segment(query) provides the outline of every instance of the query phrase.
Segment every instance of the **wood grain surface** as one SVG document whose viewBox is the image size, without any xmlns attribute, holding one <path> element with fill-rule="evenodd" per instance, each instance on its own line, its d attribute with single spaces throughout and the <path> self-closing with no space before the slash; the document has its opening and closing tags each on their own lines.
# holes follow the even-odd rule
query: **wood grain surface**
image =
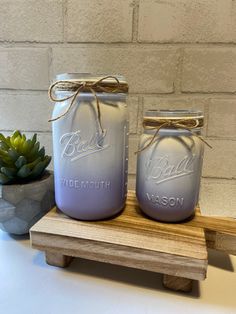
<svg viewBox="0 0 236 314">
<path fill-rule="evenodd" d="M 120 265 L 162 273 L 169 275 L 199 280 L 205 279 L 207 266 L 207 253 L 204 229 L 199 226 L 192 225 L 188 222 L 181 224 L 169 224 L 156 222 L 148 218 L 141 213 L 136 200 L 134 193 L 130 191 L 124 211 L 118 216 L 112 219 L 94 222 L 85 222 L 72 219 L 63 214 L 55 208 L 53 209 L 37 223 L 30 230 L 32 246 L 41 250 L 47 252 L 48 259 L 58 257 L 58 263 L 66 264 L 65 256 L 85 258 Z M 63 257 L 58 256 L 59 252 Z"/>
</svg>

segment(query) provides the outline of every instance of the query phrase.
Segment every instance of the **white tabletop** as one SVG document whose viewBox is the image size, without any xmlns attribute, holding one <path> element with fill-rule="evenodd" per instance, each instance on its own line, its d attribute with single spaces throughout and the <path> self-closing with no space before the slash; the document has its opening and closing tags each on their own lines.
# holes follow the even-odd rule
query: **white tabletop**
<svg viewBox="0 0 236 314">
<path fill-rule="evenodd" d="M 79 259 L 75 259 L 68 268 L 62 269 L 47 265 L 44 259 L 44 253 L 31 249 L 28 237 L 12 237 L 0 230 L 0 314 L 74 314 L 127 314 L 139 314 L 166 313 L 170 314 L 197 313 L 206 314 L 217 313 L 222 314 L 227 313 L 236 314 L 236 257 L 213 251 L 209 251 L 209 259 L 208 278 L 199 284 L 195 282 L 193 291 L 189 294 L 171 292 L 162 288 L 161 275 L 153 273 Z"/>
</svg>

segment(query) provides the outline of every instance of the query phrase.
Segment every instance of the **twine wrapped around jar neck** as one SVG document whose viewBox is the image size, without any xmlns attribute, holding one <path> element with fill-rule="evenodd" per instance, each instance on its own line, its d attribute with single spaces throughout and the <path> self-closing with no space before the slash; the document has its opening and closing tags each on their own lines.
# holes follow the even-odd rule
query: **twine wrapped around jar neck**
<svg viewBox="0 0 236 314">
<path fill-rule="evenodd" d="M 156 117 L 158 118 L 145 117 L 143 121 L 143 125 L 144 129 L 149 130 L 155 130 L 155 132 L 149 143 L 135 153 L 139 153 L 143 151 L 152 145 L 155 141 L 155 140 L 158 136 L 161 129 L 180 129 L 189 131 L 192 135 L 197 137 L 205 144 L 210 148 L 212 148 L 212 146 L 198 134 L 193 132 L 192 130 L 203 127 L 204 123 L 204 118 L 202 117 L 185 117 L 180 119 L 178 118 L 170 118 Z"/>
<path fill-rule="evenodd" d="M 78 97 L 80 93 L 85 92 L 91 92 L 94 97 L 96 101 L 97 110 L 99 125 L 103 133 L 104 131 L 102 126 L 101 117 L 100 103 L 96 92 L 115 93 L 128 93 L 128 87 L 127 83 L 119 81 L 117 77 L 109 75 L 101 78 L 95 82 L 86 80 L 82 81 L 78 80 L 60 80 L 53 83 L 49 88 L 48 94 L 51 101 L 56 102 L 63 102 L 71 99 L 70 105 L 64 113 L 55 118 L 50 119 L 49 122 L 55 121 L 61 118 L 67 114 L 70 110 L 75 102 L 76 98 Z M 68 91 L 72 92 L 72 94 L 63 98 L 55 98 L 55 91 Z"/>
</svg>

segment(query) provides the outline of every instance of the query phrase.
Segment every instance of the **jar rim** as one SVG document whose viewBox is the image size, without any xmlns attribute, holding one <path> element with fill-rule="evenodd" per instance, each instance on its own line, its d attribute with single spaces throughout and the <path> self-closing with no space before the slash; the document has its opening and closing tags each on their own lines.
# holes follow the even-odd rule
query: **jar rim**
<svg viewBox="0 0 236 314">
<path fill-rule="evenodd" d="M 204 116 L 203 112 L 199 110 L 195 109 L 168 109 L 154 110 L 150 109 L 152 110 L 147 110 L 144 115 L 144 119 L 146 117 L 152 117 L 171 118 L 179 118 L 177 119 L 188 117 L 203 118 Z"/>
</svg>

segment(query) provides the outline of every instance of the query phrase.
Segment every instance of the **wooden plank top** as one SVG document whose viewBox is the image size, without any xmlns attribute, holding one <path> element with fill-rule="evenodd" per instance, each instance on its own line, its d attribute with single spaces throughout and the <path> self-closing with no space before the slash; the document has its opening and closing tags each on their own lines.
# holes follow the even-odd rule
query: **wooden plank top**
<svg viewBox="0 0 236 314">
<path fill-rule="evenodd" d="M 53 209 L 31 228 L 31 237 L 32 245 L 39 242 L 35 240 L 37 234 L 50 235 L 76 239 L 81 239 L 96 243 L 115 245 L 119 247 L 124 247 L 145 252 L 163 253 L 188 258 L 192 260 L 202 260 L 205 266 L 207 259 L 206 241 L 203 228 L 189 224 L 172 223 L 162 223 L 151 220 L 142 214 L 137 203 L 134 192 L 129 192 L 125 209 L 120 215 L 112 219 L 93 222 L 78 221 L 68 217 L 55 208 Z M 42 242 L 45 237 L 42 237 Z"/>
</svg>

